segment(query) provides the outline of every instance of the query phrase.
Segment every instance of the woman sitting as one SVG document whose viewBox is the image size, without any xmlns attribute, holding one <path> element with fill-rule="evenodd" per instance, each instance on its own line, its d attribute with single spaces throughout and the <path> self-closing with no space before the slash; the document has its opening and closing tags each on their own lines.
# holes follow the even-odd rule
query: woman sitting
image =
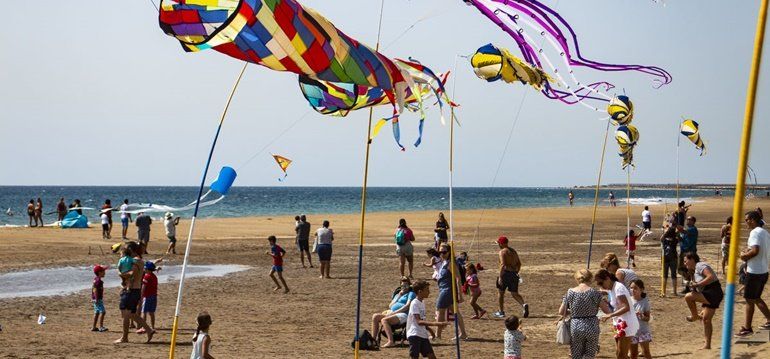
<svg viewBox="0 0 770 359">
<path fill-rule="evenodd" d="M 401 289 L 394 294 L 389 305 L 389 309 L 381 313 L 374 314 L 372 317 L 372 331 L 374 338 L 379 338 L 380 333 L 380 329 L 384 329 L 388 341 L 381 347 L 390 347 L 395 345 L 393 338 L 392 326 L 397 325 L 402 325 L 406 323 L 411 302 L 416 296 L 411 287 L 411 280 L 407 277 L 401 277 Z"/>
</svg>

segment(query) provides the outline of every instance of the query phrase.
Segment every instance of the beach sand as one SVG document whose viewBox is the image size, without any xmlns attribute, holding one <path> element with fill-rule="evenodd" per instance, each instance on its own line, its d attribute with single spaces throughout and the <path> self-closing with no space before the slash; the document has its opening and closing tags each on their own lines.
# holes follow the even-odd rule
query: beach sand
<svg viewBox="0 0 770 359">
<path fill-rule="evenodd" d="M 354 335 L 359 215 L 308 214 L 314 229 L 327 218 L 335 232 L 334 253 L 330 280 L 318 279 L 318 258 L 314 258 L 315 269 L 302 269 L 293 241 L 294 220 L 289 216 L 199 220 L 190 259 L 193 264 L 247 264 L 253 269 L 220 278 L 192 279 L 186 284 L 176 357 L 189 358 L 197 312 L 207 310 L 212 316 L 212 354 L 219 358 L 340 358 L 353 356 L 350 344 Z M 528 338 L 522 350 L 526 358 L 566 358 L 569 348 L 555 344 L 555 319 L 562 296 L 574 283 L 572 272 L 585 267 L 591 218 L 591 207 L 456 211 L 455 216 L 455 236 L 459 250 L 467 250 L 472 261 L 480 261 L 488 270 L 479 274 L 483 292 L 479 303 L 492 314 L 496 309 L 496 237 L 506 235 L 523 260 L 521 293 L 531 306 L 531 315 L 521 326 Z M 141 344 L 146 336 L 130 334 L 131 343 L 116 345 L 111 342 L 119 337 L 118 288 L 105 289 L 108 333 L 89 332 L 93 314 L 88 291 L 65 296 L 0 300 L 0 357 L 25 358 L 167 358 L 177 285 L 160 284 L 157 318 L 158 333 L 151 344 Z M 652 302 L 653 357 L 714 358 L 720 354 L 723 304 L 714 318 L 713 350 L 701 350 L 703 326 L 683 320 L 688 313 L 683 298 L 659 297 L 659 226 L 663 217 L 663 206 L 652 206 L 655 234 L 637 245 L 637 271 L 645 281 Z M 0 228 L 0 273 L 39 268 L 117 263 L 118 256 L 109 253 L 109 246 L 119 240 L 102 240 L 99 226 L 84 230 L 65 230 L 50 228 Z M 361 330 L 370 328 L 371 314 L 385 310 L 399 277 L 392 235 L 399 218 L 405 218 L 416 233 L 415 277 L 429 278 L 432 270 L 419 265 L 427 259 L 422 250 L 433 243 L 432 231 L 437 211 L 398 213 L 372 213 L 367 216 L 361 320 Z M 472 310 L 467 303 L 460 304 L 471 340 L 460 343 L 465 358 L 502 358 L 504 321 L 493 319 L 471 320 Z M 730 212 L 732 198 L 704 200 L 690 208 L 700 230 L 699 254 L 716 269 L 720 227 Z M 591 266 L 595 270 L 605 252 L 615 252 L 623 259 L 622 239 L 626 224 L 626 210 L 623 204 L 615 208 L 600 207 Z M 284 275 L 292 291 L 288 294 L 275 293 L 267 273 L 271 265 L 266 237 L 274 233 L 287 251 Z M 734 357 L 770 358 L 770 344 L 752 346 L 734 345 Z M 166 243 L 161 221 L 153 222 L 149 260 L 165 250 Z M 614 357 L 614 343 L 608 323 L 602 325 L 600 358 Z M 363 358 L 407 357 L 406 347 L 362 353 Z M 434 345 L 439 358 L 454 357 L 454 345 L 448 340 L 450 332 Z M 506 300 L 506 313 L 521 315 L 521 308 L 508 296 Z M 737 300 L 735 330 L 743 320 L 744 300 Z M 754 199 L 746 203 L 746 208 L 770 206 L 770 200 Z M 430 318 L 437 292 L 434 284 L 426 305 Z M 632 206 L 632 223 L 640 223 L 641 206 Z M 178 228 L 179 238 L 186 238 L 189 222 L 185 219 Z M 167 257 L 167 264 L 182 264 L 182 255 Z M 39 326 L 35 320 L 43 310 L 48 318 L 47 323 Z M 120 223 L 116 223 L 112 237 L 120 237 Z M 764 322 L 759 312 L 754 319 L 755 327 Z M 770 301 L 770 289 L 765 288 L 764 298 Z M 133 225 L 128 237 L 137 237 Z"/>
</svg>

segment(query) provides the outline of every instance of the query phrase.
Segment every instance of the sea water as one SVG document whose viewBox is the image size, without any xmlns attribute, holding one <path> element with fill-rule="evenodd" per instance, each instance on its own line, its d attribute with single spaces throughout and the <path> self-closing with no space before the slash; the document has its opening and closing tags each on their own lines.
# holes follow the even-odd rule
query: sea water
<svg viewBox="0 0 770 359">
<path fill-rule="evenodd" d="M 227 197 L 221 202 L 213 206 L 202 208 L 198 217 L 207 218 L 258 216 L 292 216 L 300 214 L 340 213 L 356 213 L 360 212 L 361 190 L 357 187 L 233 187 Z M 125 198 L 132 203 L 152 203 L 180 207 L 195 201 L 199 189 L 192 187 L 132 187 L 0 186 L 0 225 L 27 225 L 26 206 L 29 200 L 41 197 L 44 205 L 44 223 L 50 223 L 56 220 L 56 214 L 46 214 L 54 211 L 60 197 L 64 197 L 67 204 L 78 198 L 84 207 L 100 208 L 106 199 L 111 199 L 113 207 L 118 207 Z M 482 209 L 568 206 L 567 194 L 571 189 L 575 195 L 575 206 L 593 205 L 594 189 L 544 188 L 475 188 L 463 187 L 454 189 L 453 202 L 455 209 Z M 448 210 L 448 187 L 374 187 L 368 189 L 367 210 L 375 212 L 390 211 Z M 633 189 L 631 195 L 634 203 L 643 203 L 653 205 L 674 204 L 676 195 L 675 190 L 645 189 Z M 713 190 L 681 190 L 680 197 L 704 197 L 713 196 Z M 99 210 L 83 210 L 92 223 L 99 223 Z M 607 203 L 609 190 L 601 189 L 600 194 L 601 203 Z M 617 201 L 624 201 L 625 190 L 614 190 Z M 175 214 L 185 217 L 192 216 L 192 210 Z M 151 217 L 160 218 L 163 213 L 153 213 Z M 14 216 L 4 214 L 9 207 Z M 724 191 L 726 197 L 732 192 Z"/>
<path fill-rule="evenodd" d="M 74 293 L 91 288 L 94 275 L 91 267 L 60 267 L 7 273 L 0 275 L 0 299 L 27 297 L 33 297 L 63 295 Z M 209 277 L 220 277 L 233 273 L 247 270 L 251 267 L 240 265 L 187 265 L 186 278 Z M 181 273 L 181 266 L 174 265 L 170 266 L 163 266 L 156 273 L 159 283 L 164 283 L 178 281 Z M 120 283 L 119 277 L 107 274 L 103 279 L 105 288 L 118 287 Z"/>
</svg>

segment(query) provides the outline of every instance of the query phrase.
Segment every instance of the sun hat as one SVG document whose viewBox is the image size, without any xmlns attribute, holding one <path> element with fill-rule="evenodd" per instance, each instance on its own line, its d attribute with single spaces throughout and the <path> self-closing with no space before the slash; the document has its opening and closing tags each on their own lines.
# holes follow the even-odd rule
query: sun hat
<svg viewBox="0 0 770 359">
<path fill-rule="evenodd" d="M 173 217 L 173 213 L 171 212 L 166 212 L 165 214 L 165 218 L 171 218 Z"/>
</svg>

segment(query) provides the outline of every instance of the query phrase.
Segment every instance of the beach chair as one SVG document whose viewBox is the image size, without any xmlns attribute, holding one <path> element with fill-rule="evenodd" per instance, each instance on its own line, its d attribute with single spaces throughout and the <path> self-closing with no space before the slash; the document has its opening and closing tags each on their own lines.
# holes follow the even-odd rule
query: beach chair
<svg viewBox="0 0 770 359">
<path fill-rule="evenodd" d="M 405 341 L 407 340 L 406 323 L 402 324 L 391 326 L 393 334 L 393 338 L 394 342 L 398 343 L 399 346 L 403 346 Z M 378 345 L 380 345 L 383 338 L 387 339 L 386 335 L 384 330 L 380 330 L 380 335 L 378 339 Z"/>
</svg>

